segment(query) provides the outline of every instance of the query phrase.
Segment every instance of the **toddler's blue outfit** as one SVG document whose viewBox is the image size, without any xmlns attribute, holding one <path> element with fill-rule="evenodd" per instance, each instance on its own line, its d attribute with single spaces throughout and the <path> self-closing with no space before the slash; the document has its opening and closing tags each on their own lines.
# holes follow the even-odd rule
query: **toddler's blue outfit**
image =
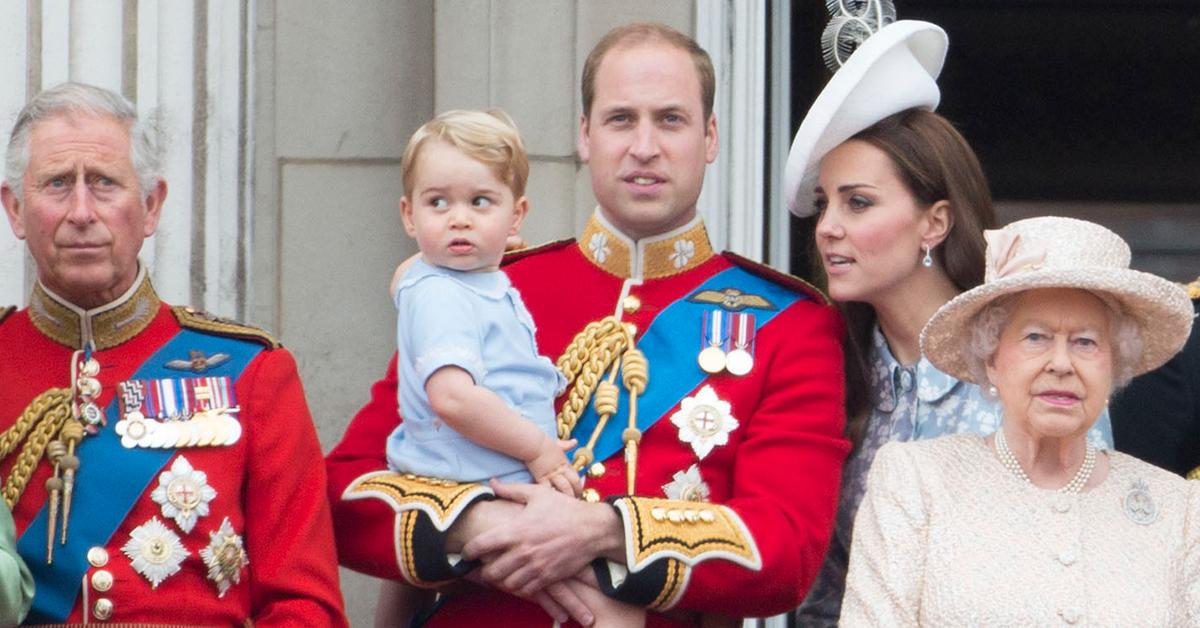
<svg viewBox="0 0 1200 628">
<path fill-rule="evenodd" d="M 522 461 L 473 443 L 435 416 L 425 391 L 426 380 L 441 367 L 454 366 L 465 370 L 479 384 L 496 393 L 505 403 L 554 438 L 555 434 L 554 399 L 567 383 L 553 363 L 538 354 L 533 320 L 507 276 L 502 271 L 465 272 L 434 266 L 418 258 L 399 282 L 394 298 L 398 311 L 397 333 L 399 390 L 398 397 L 403 423 L 390 435 L 386 448 L 389 465 L 394 470 L 466 482 L 484 481 L 493 477 L 506 482 L 529 482 L 533 481 Z"/>
</svg>

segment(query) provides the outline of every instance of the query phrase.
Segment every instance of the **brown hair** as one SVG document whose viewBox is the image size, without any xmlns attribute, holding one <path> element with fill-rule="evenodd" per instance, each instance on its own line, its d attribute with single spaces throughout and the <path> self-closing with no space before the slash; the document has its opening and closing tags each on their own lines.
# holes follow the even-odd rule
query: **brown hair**
<svg viewBox="0 0 1200 628">
<path fill-rule="evenodd" d="M 502 110 L 495 109 L 486 111 L 453 110 L 444 112 L 417 129 L 408 142 L 401 161 L 402 181 L 405 195 L 411 193 L 416 161 L 421 148 L 431 139 L 445 142 L 474 159 L 490 166 L 494 174 L 512 190 L 515 199 L 524 195 L 529 171 L 528 157 L 519 133 L 510 117 Z"/>
<path fill-rule="evenodd" d="M 952 227 L 942 244 L 934 249 L 933 255 L 952 283 L 962 292 L 981 284 L 984 278 L 986 245 L 982 230 L 994 227 L 994 212 L 986 177 L 974 152 L 965 139 L 950 122 L 938 114 L 920 109 L 910 109 L 885 118 L 850 138 L 865 142 L 883 151 L 889 158 L 901 180 L 921 206 L 929 207 L 941 200 L 948 201 L 953 219 Z M 847 324 L 847 341 L 845 345 L 847 430 L 856 446 L 861 442 L 872 398 L 868 378 L 873 329 L 876 323 L 876 313 L 869 304 L 852 302 L 840 304 Z"/>
<path fill-rule="evenodd" d="M 604 56 L 612 49 L 633 47 L 645 43 L 663 43 L 687 52 L 694 62 L 700 86 L 705 122 L 712 115 L 715 90 L 715 74 L 710 56 L 692 38 L 668 26 L 658 23 L 638 22 L 611 29 L 593 48 L 586 59 L 583 69 L 581 91 L 583 116 L 588 118 L 595 95 L 595 78 Z"/>
</svg>

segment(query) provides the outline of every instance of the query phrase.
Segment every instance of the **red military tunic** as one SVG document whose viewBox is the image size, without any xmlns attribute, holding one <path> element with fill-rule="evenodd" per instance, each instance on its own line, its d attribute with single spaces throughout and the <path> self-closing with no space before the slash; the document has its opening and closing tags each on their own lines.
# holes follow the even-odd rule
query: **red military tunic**
<svg viewBox="0 0 1200 628">
<path fill-rule="evenodd" d="M 140 276 L 138 284 L 114 304 L 85 313 L 52 296 L 38 285 L 27 308 L 0 319 L 0 427 L 9 430 L 35 399 L 50 389 L 71 387 L 73 354 L 91 334 L 101 390 L 96 400 L 103 409 L 115 399 L 117 387 L 186 327 L 231 342 L 253 344 L 253 357 L 234 381 L 241 434 L 233 444 L 164 448 L 167 464 L 140 481 L 120 467 L 88 465 L 88 435 L 81 446 L 79 476 L 102 474 L 99 492 L 132 481 L 133 504 L 106 543 L 90 547 L 80 562 L 84 577 L 64 589 L 69 616 L 53 618 L 32 616 L 26 620 L 188 626 L 346 626 L 339 586 L 329 510 L 321 488 L 325 482 L 320 449 L 292 356 L 258 330 L 205 318 L 161 303 L 147 280 Z M 24 534 L 47 502 L 51 465 L 42 457 L 13 511 L 18 536 Z M 187 475 L 184 500 L 205 492 L 207 515 L 195 509 L 189 532 L 151 494 L 166 479 Z M 43 532 L 21 551 L 26 562 L 51 574 L 68 568 L 72 556 L 56 542 L 53 564 L 46 568 L 46 536 Z M 96 519 L 80 509 L 81 496 L 75 496 L 67 536 L 80 535 Z M 210 546 L 224 550 L 225 594 L 203 553 Z M 180 541 L 175 556 L 187 556 L 176 566 L 168 553 L 153 553 L 152 541 L 174 536 Z M 146 549 L 152 565 L 159 556 L 169 556 L 154 570 L 133 561 L 123 549 Z M 0 472 L 9 479 L 22 449 L 20 442 L 4 458 Z M 178 378 L 200 377 L 205 365 L 192 371 L 180 370 Z M 178 357 L 185 364 L 190 360 L 220 357 L 190 355 L 186 350 Z M 135 456 L 139 450 L 116 448 L 117 458 Z M 35 611 L 41 596 L 52 594 L 40 587 L 35 593 Z M 239 539 L 245 554 L 239 561 L 235 547 Z M 115 430 L 111 417 L 102 430 Z M 107 495 L 92 495 L 106 504 Z M 147 573 L 160 579 L 155 587 Z"/>
<path fill-rule="evenodd" d="M 620 583 L 603 582 L 614 597 L 674 615 L 650 612 L 648 625 L 672 625 L 697 611 L 734 616 L 768 616 L 796 607 L 821 565 L 832 527 L 840 469 L 849 446 L 843 434 L 843 390 L 839 319 L 820 293 L 800 281 L 732 255 L 713 255 L 700 219 L 673 233 L 634 243 L 595 216 L 578 244 L 562 242 L 510 256 L 505 268 L 537 323 L 537 340 L 542 354 L 557 357 L 587 324 L 613 314 L 637 327 L 638 338 L 668 306 L 698 295 L 698 286 L 739 265 L 797 298 L 758 331 L 751 373 L 739 377 L 726 372 L 704 377 L 696 363 L 703 323 L 697 316 L 671 332 L 697 338 L 685 361 L 702 383 L 679 393 L 681 398 L 641 436 L 634 498 L 614 499 L 626 524 L 626 543 L 639 566 Z M 372 388 L 372 400 L 361 410 L 327 460 L 340 560 L 348 567 L 384 578 L 402 578 L 426 587 L 449 573 L 436 564 L 439 537 L 427 514 L 435 512 L 447 522 L 480 493 L 469 485 L 427 486 L 386 472 L 385 439 L 397 423 L 395 359 L 383 379 Z M 429 626 L 484 625 L 502 618 L 505 626 L 548 626 L 551 620 L 539 607 L 497 591 L 474 588 L 469 594 L 451 596 L 430 621 Z M 722 443 L 703 454 L 682 439 L 696 436 L 670 418 L 714 394 L 737 424 Z M 609 499 L 627 494 L 624 458 L 619 450 L 603 461 L 604 475 L 588 478 L 586 487 Z M 657 372 L 650 357 L 648 390 L 671 374 Z M 623 407 L 606 428 L 621 431 L 627 424 Z M 734 295 L 732 311 L 755 295 Z M 584 442 L 588 434 L 573 434 Z"/>
</svg>

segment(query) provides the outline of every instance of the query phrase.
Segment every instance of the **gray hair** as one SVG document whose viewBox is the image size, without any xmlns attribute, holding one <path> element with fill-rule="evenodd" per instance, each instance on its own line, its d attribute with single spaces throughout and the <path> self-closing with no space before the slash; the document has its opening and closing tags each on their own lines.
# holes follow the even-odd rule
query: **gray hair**
<svg viewBox="0 0 1200 628">
<path fill-rule="evenodd" d="M 966 364 L 972 379 L 984 388 L 985 395 L 991 396 L 986 384 L 989 380 L 986 367 L 994 355 L 1002 333 L 1008 323 L 1019 292 L 997 298 L 982 309 L 967 323 L 970 331 L 966 349 Z M 1143 344 L 1140 326 L 1135 318 L 1126 313 L 1118 300 L 1106 294 L 1087 291 L 1102 301 L 1106 307 L 1113 350 L 1113 392 L 1127 385 L 1134 375 L 1135 367 L 1140 360 L 1143 352 Z"/>
<path fill-rule="evenodd" d="M 30 135 L 35 124 L 48 119 L 74 113 L 109 116 L 129 125 L 131 153 L 130 157 L 137 175 L 141 193 L 146 193 L 153 188 L 156 178 L 161 176 L 161 149 L 156 124 L 139 119 L 134 105 L 120 95 L 109 90 L 83 83 L 67 82 L 45 90 L 36 95 L 19 113 L 11 133 L 5 157 L 5 180 L 18 198 L 23 198 L 23 180 L 30 160 Z"/>
</svg>

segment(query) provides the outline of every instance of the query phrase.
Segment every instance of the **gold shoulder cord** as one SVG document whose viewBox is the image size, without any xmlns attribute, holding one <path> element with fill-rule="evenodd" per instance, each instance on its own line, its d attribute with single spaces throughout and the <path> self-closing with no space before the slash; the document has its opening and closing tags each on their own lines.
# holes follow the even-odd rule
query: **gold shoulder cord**
<svg viewBox="0 0 1200 628">
<path fill-rule="evenodd" d="M 18 444 L 24 443 L 3 487 L 4 501 L 11 510 L 21 497 L 39 461 L 51 440 L 56 438 L 72 416 L 71 401 L 71 390 L 67 388 L 52 388 L 34 399 L 14 424 L 0 435 L 0 459 L 6 459 L 16 448 Z"/>
<path fill-rule="evenodd" d="M 557 362 L 557 366 L 572 385 L 567 399 L 557 417 L 557 430 L 560 438 L 569 439 L 589 399 L 593 399 L 599 419 L 585 446 L 577 450 L 573 462 L 575 470 L 581 470 L 593 461 L 595 444 L 607 422 L 617 411 L 619 391 L 614 382 L 619 370 L 630 400 L 628 427 L 622 432 L 627 469 L 627 490 L 633 495 L 638 448 L 642 432 L 637 427 L 637 397 L 644 391 L 648 381 L 648 362 L 642 352 L 635 347 L 635 327 L 610 316 L 590 324 L 574 338 Z M 606 370 L 608 374 L 606 381 L 600 381 Z"/>
</svg>

